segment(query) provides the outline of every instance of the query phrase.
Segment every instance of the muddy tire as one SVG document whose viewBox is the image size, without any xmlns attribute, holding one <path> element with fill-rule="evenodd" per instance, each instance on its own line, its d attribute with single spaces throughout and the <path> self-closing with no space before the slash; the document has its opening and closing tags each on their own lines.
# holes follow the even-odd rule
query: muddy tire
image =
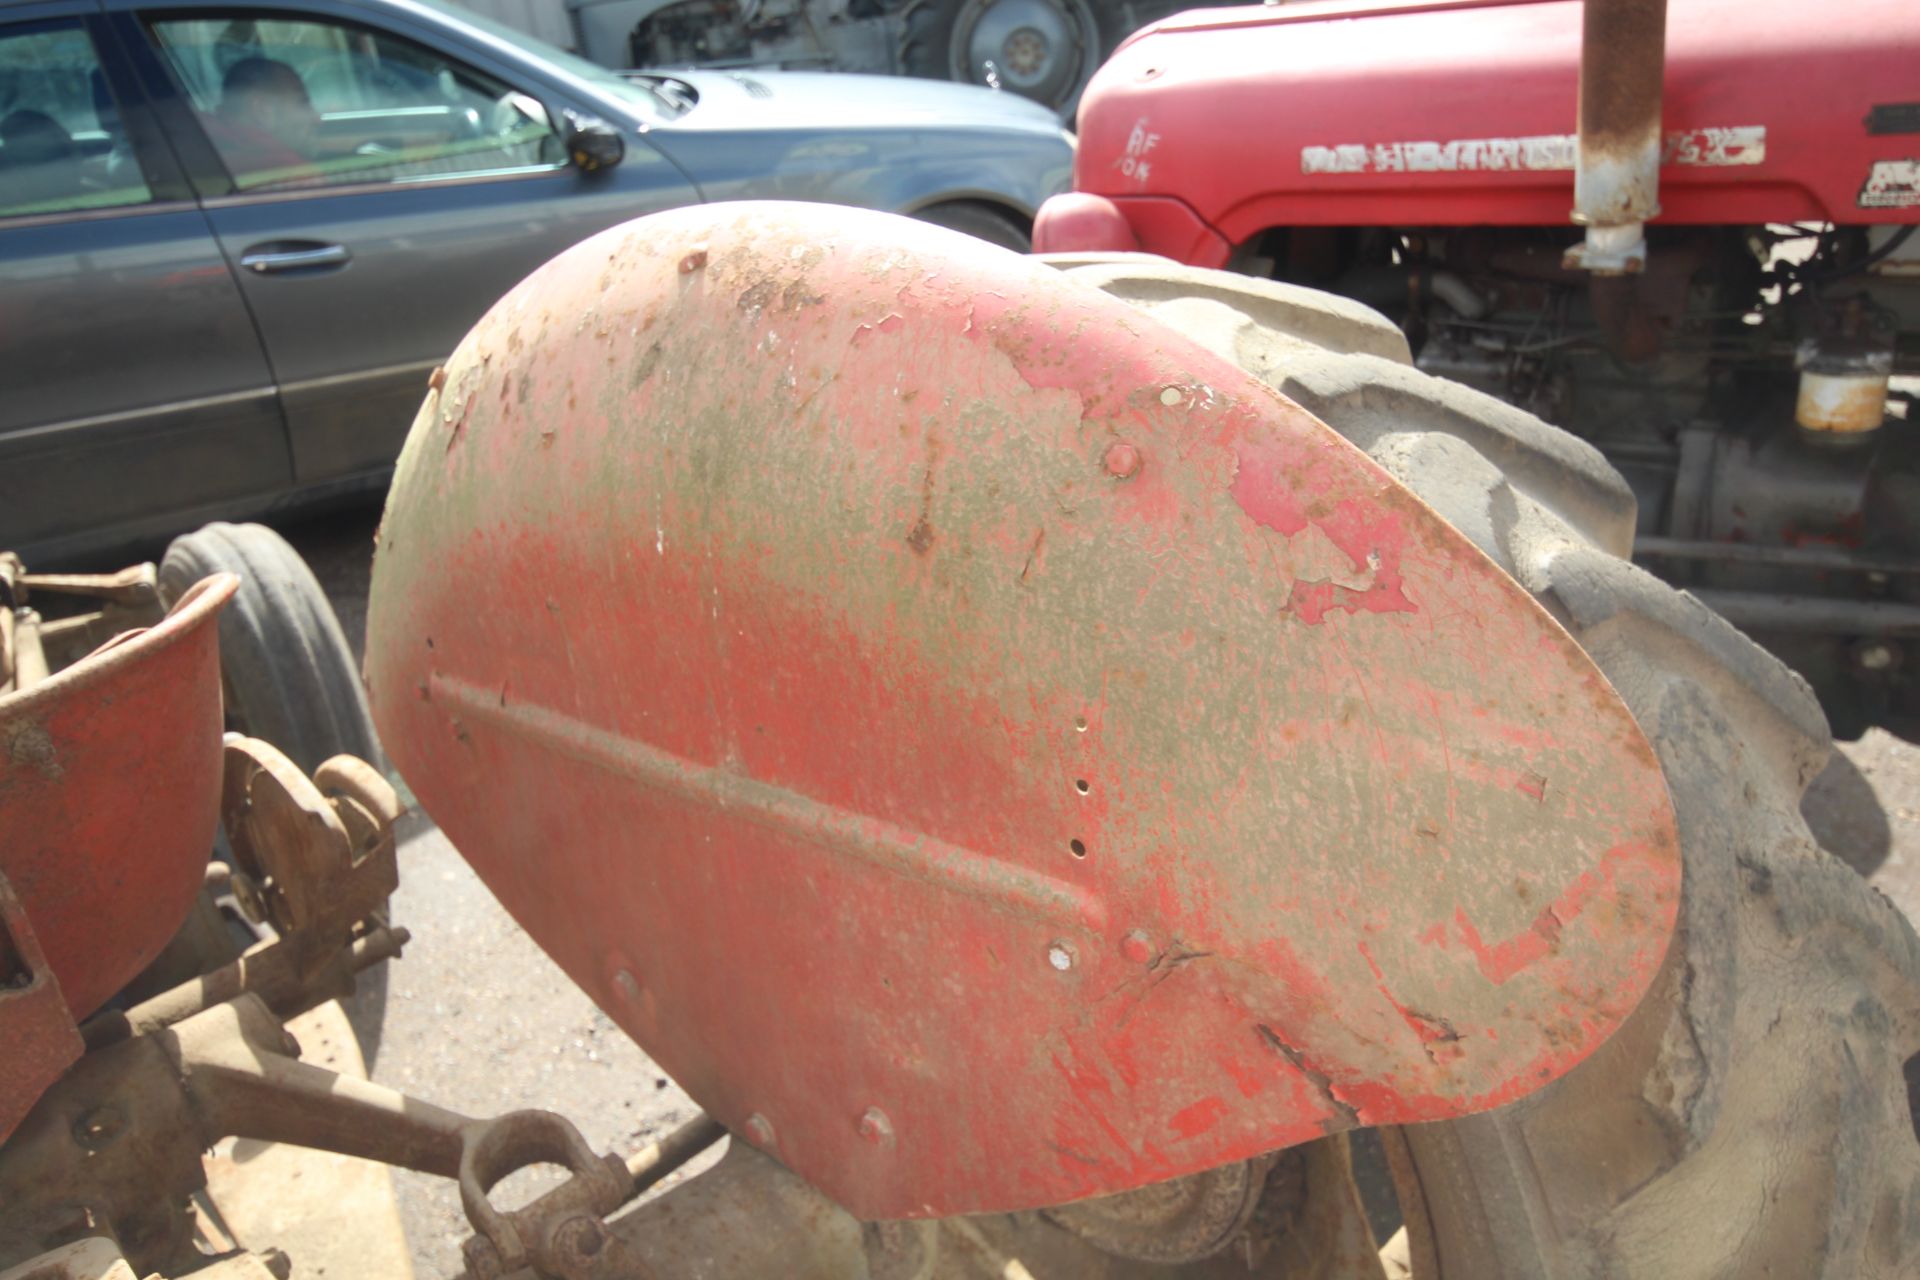
<svg viewBox="0 0 1920 1280">
<path fill-rule="evenodd" d="M 1654 987 L 1620 1032 L 1570 1075 L 1522 1102 L 1474 1118 L 1385 1132 L 1417 1276 L 1475 1280 L 1750 1277 L 1893 1277 L 1920 1274 L 1920 1152 L 1902 1067 L 1920 1046 L 1920 942 L 1903 914 L 1811 838 L 1798 804 L 1831 750 L 1826 721 L 1805 682 L 1697 601 L 1627 563 L 1635 512 L 1629 489 L 1594 449 L 1507 404 L 1416 371 L 1394 326 L 1350 301 L 1265 282 L 1138 259 L 1061 267 L 1130 302 L 1270 383 L 1367 452 L 1510 572 L 1578 639 L 1614 684 L 1659 754 L 1672 795 L 1684 854 L 1684 896 L 1677 940 Z"/>
<path fill-rule="evenodd" d="M 160 594 L 169 605 L 192 584 L 213 573 L 229 571 L 241 576 L 242 585 L 219 619 L 222 672 L 228 698 L 228 726 L 272 743 L 309 774 L 329 757 L 345 752 L 382 766 L 380 750 L 352 654 L 327 597 L 301 556 L 273 530 L 254 524 L 215 523 L 173 541 L 160 566 Z"/>
</svg>

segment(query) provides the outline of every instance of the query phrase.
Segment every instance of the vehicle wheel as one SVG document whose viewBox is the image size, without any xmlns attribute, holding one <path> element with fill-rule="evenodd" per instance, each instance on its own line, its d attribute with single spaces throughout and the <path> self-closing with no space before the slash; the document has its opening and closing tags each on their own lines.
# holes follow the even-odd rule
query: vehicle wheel
<svg viewBox="0 0 1920 1280">
<path fill-rule="evenodd" d="M 1659 756 L 1671 791 L 1684 855 L 1684 897 L 1676 940 L 1659 979 L 1621 1031 L 1572 1073 L 1526 1100 L 1467 1119 L 1384 1132 L 1417 1277 L 1479 1280 L 1608 1277 L 1890 1277 L 1920 1273 L 1920 1150 L 1903 1069 L 1920 1044 L 1920 942 L 1902 913 L 1811 838 L 1798 802 L 1831 750 L 1826 722 L 1805 682 L 1703 605 L 1628 563 L 1635 509 L 1628 487 L 1593 448 L 1498 400 L 1412 369 L 1399 331 L 1363 306 L 1308 290 L 1156 262 L 1063 266 L 1239 364 L 1320 417 L 1427 501 L 1525 586 L 1586 648 L 1632 710 Z"/>
<path fill-rule="evenodd" d="M 228 727 L 273 744 L 310 776 L 323 761 L 344 752 L 386 770 L 352 654 L 331 605 L 304 559 L 280 535 L 263 525 L 218 522 L 173 540 L 159 569 L 161 598 L 168 606 L 198 580 L 222 570 L 238 574 L 242 584 L 218 620 Z M 358 975 L 352 996 L 343 1001 L 369 1066 L 375 1056 L 384 1019 L 388 978 L 386 967 L 380 964 Z"/>
<path fill-rule="evenodd" d="M 1010 215 L 988 205 L 965 202 L 955 202 L 928 207 L 913 215 L 919 220 L 964 233 L 1017 253 L 1028 253 L 1032 247 L 1030 233 Z"/>
<path fill-rule="evenodd" d="M 1071 116 L 1081 93 L 1104 54 L 1100 24 L 1088 0 L 914 0 L 903 11 L 899 55 L 901 67 L 908 75 L 993 86 L 1016 93 Z"/>
<path fill-rule="evenodd" d="M 350 650 L 330 604 L 303 558 L 273 530 L 254 524 L 215 523 L 173 541 L 160 566 L 160 591 L 168 605 L 192 584 L 213 573 L 230 570 L 242 579 L 241 587 L 220 617 L 220 647 L 229 727 L 273 743 L 309 775 L 326 759 L 344 751 L 384 767 L 363 689 Z"/>
</svg>

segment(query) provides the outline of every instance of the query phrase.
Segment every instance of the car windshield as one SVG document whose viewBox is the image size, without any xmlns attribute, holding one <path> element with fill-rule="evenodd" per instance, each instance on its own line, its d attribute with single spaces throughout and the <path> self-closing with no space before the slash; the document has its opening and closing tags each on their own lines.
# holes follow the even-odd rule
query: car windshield
<svg viewBox="0 0 1920 1280">
<path fill-rule="evenodd" d="M 655 117 L 675 117 L 684 113 L 686 105 L 657 90 L 645 80 L 626 77 L 469 8 L 442 0 L 419 0 L 423 5 L 504 41 L 516 48 L 555 66 L 577 79 L 588 83 L 615 99 L 638 107 L 644 115 Z"/>
</svg>

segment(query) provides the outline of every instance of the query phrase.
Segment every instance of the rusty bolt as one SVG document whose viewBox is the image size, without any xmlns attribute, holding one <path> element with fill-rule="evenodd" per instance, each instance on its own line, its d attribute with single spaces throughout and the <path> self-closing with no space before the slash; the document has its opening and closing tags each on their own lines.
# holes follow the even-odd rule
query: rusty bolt
<svg viewBox="0 0 1920 1280">
<path fill-rule="evenodd" d="M 859 1119 L 857 1127 L 860 1137 L 872 1146 L 892 1146 L 894 1133 L 891 1121 L 879 1107 L 868 1107 Z"/>
<path fill-rule="evenodd" d="M 1140 470 L 1142 460 L 1139 450 L 1131 443 L 1120 441 L 1109 446 L 1105 453 L 1103 461 L 1107 472 L 1111 477 L 1122 480 L 1130 478 Z"/>
<path fill-rule="evenodd" d="M 706 266 L 708 261 L 708 249 L 704 246 L 699 246 L 687 253 L 679 262 L 679 273 L 684 274 L 689 274 Z"/>
<path fill-rule="evenodd" d="M 776 1134 L 770 1121 L 760 1113 L 751 1114 L 745 1124 L 746 1135 L 753 1144 L 764 1149 L 773 1149 L 776 1144 Z"/>
<path fill-rule="evenodd" d="M 569 1270 L 583 1270 L 591 1266 L 596 1257 L 603 1251 L 608 1241 L 606 1230 L 598 1219 L 590 1215 L 579 1215 L 562 1222 L 555 1230 L 551 1239 L 556 1261 Z"/>
<path fill-rule="evenodd" d="M 125 1117 L 118 1107 L 110 1104 L 91 1109 L 80 1116 L 72 1126 L 72 1136 L 76 1143 L 88 1151 L 97 1152 L 112 1144 L 125 1127 Z"/>
<path fill-rule="evenodd" d="M 1120 943 L 1121 953 L 1126 960 L 1135 963 L 1148 963 L 1154 958 L 1155 950 L 1151 939 L 1145 931 L 1136 929 L 1127 933 Z"/>
<path fill-rule="evenodd" d="M 229 875 L 229 886 L 239 911 L 249 922 L 258 924 L 266 920 L 268 912 L 264 894 L 256 881 L 245 872 L 235 869 Z"/>
</svg>

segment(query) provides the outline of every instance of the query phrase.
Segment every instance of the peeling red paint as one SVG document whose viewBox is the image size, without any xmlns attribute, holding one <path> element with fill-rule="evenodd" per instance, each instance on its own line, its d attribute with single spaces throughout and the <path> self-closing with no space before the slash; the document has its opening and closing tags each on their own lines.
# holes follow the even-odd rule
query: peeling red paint
<svg viewBox="0 0 1920 1280">
<path fill-rule="evenodd" d="M 1302 460 L 1297 454 L 1288 455 L 1278 448 L 1256 449 L 1245 448 L 1236 451 L 1237 471 L 1229 491 L 1236 504 L 1258 525 L 1289 538 L 1307 528 L 1309 518 L 1303 507 L 1295 469 Z"/>
<path fill-rule="evenodd" d="M 899 331 L 905 322 L 899 313 L 889 313 L 878 321 L 860 324 L 854 331 L 852 341 L 857 344 L 862 342 L 875 333 L 894 333 Z"/>
<path fill-rule="evenodd" d="M 1381 613 L 1416 612 L 1416 606 L 1405 594 L 1400 565 L 1404 537 L 1399 516 L 1390 510 L 1370 509 L 1358 501 L 1351 500 L 1340 502 L 1328 516 L 1315 521 L 1329 539 L 1352 559 L 1355 573 L 1371 577 L 1371 585 L 1361 589 L 1327 581 L 1295 582 L 1288 610 L 1309 625 L 1320 625 L 1331 611 Z"/>
</svg>

